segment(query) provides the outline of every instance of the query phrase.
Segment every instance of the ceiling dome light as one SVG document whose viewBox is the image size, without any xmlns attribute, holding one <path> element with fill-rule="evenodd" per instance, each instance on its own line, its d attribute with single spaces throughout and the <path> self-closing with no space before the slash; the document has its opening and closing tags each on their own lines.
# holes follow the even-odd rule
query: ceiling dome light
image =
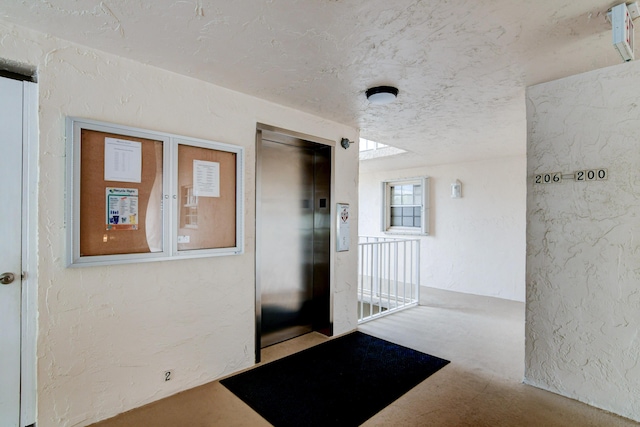
<svg viewBox="0 0 640 427">
<path fill-rule="evenodd" d="M 394 87 L 388 86 L 377 86 L 379 87 L 374 87 L 367 90 L 366 93 L 367 98 L 371 103 L 376 104 L 386 104 L 391 102 L 395 100 L 398 94 L 398 89 Z"/>
</svg>

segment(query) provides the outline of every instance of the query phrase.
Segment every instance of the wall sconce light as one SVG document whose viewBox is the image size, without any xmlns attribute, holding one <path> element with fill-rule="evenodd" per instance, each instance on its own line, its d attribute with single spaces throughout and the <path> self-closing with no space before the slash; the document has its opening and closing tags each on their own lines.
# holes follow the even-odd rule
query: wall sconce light
<svg viewBox="0 0 640 427">
<path fill-rule="evenodd" d="M 340 143 L 341 145 L 344 149 L 348 149 L 349 147 L 353 142 L 348 140 L 347 138 L 342 138 Z"/>
<path fill-rule="evenodd" d="M 462 198 L 462 185 L 460 181 L 456 179 L 456 181 L 455 182 L 451 184 L 451 198 L 458 199 L 458 198 Z"/>
</svg>

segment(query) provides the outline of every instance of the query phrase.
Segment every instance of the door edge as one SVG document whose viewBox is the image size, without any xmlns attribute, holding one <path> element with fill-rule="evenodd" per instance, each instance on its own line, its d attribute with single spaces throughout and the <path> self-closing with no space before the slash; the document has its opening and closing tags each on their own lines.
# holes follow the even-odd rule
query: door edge
<svg viewBox="0 0 640 427">
<path fill-rule="evenodd" d="M 37 414 L 37 359 L 36 355 L 37 337 L 37 318 L 38 306 L 37 302 L 38 264 L 37 252 L 38 192 L 38 92 L 37 83 L 23 81 L 23 88 L 23 200 L 22 207 L 24 220 L 22 230 L 22 256 L 21 331 L 21 367 L 20 410 L 20 427 L 35 425 Z"/>
</svg>

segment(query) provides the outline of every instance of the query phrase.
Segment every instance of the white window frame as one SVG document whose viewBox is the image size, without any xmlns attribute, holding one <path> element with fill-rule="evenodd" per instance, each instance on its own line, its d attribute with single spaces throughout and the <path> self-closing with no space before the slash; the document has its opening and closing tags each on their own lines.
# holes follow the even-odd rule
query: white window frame
<svg viewBox="0 0 640 427">
<path fill-rule="evenodd" d="M 415 177 L 402 179 L 384 181 L 382 184 L 382 210 L 382 232 L 389 234 L 422 235 L 429 235 L 429 177 Z M 422 187 L 421 210 L 421 227 L 391 226 L 391 209 L 392 205 L 391 192 L 391 188 L 400 185 L 419 185 Z"/>
</svg>

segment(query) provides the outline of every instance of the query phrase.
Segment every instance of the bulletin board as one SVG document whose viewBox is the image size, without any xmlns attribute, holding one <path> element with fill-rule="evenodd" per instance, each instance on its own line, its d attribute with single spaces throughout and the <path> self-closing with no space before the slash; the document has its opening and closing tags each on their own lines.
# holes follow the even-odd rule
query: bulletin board
<svg viewBox="0 0 640 427">
<path fill-rule="evenodd" d="M 138 253 L 162 252 L 162 213 L 163 141 L 140 138 L 86 129 L 82 129 L 80 136 L 80 231 L 80 257 Z M 120 181 L 126 177 L 116 175 L 126 167 L 138 170 L 141 177 Z M 130 157 L 137 157 L 135 150 L 127 151 L 126 141 L 134 142 L 133 148 L 140 147 L 140 166 L 128 164 L 135 162 L 138 158 L 127 158 L 127 154 L 133 153 Z M 105 158 L 114 151 L 117 158 L 114 165 Z M 119 145 L 123 148 L 118 150 L 117 142 L 126 142 Z M 109 175 L 109 169 L 110 165 L 113 173 Z"/>
<path fill-rule="evenodd" d="M 178 187 L 180 191 L 180 201 L 178 205 L 178 229 L 177 250 L 182 251 L 231 247 L 236 245 L 236 170 L 237 154 L 204 147 L 178 144 Z"/>
<path fill-rule="evenodd" d="M 71 117 L 67 119 L 67 240 L 68 266 L 80 266 L 178 259 L 196 257 L 234 255 L 243 253 L 243 175 L 244 149 L 240 146 Z"/>
</svg>

